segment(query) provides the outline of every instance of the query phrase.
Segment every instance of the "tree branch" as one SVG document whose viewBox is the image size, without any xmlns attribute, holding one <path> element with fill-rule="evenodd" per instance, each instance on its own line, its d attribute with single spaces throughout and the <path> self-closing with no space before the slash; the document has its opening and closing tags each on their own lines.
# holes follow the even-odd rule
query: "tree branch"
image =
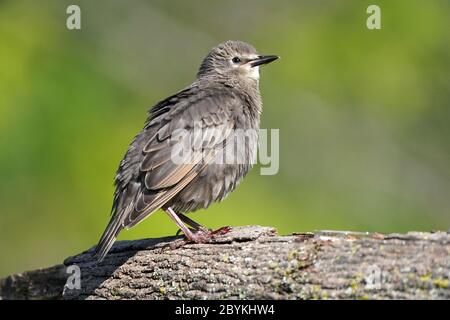
<svg viewBox="0 0 450 320">
<path fill-rule="evenodd" d="M 179 241 L 181 237 L 173 237 L 117 242 L 102 263 L 98 264 L 92 260 L 93 248 L 76 256 L 68 258 L 63 264 L 48 268 L 10 276 L 0 281 L 0 299 L 309 299 L 313 298 L 324 299 L 450 299 L 450 234 L 445 232 L 394 234 L 384 235 L 378 234 L 326 231 L 279 236 L 273 228 L 256 226 L 234 227 L 228 234 L 218 236 L 207 244 L 188 244 L 176 249 L 167 247 Z M 67 272 L 67 267 L 73 265 L 80 268 L 80 289 L 76 289 L 76 275 Z"/>
</svg>

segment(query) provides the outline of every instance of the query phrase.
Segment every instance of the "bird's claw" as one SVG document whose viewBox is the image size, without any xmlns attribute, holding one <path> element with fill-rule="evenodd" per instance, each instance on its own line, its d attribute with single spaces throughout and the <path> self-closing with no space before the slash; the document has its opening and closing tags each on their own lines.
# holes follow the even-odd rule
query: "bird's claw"
<svg viewBox="0 0 450 320">
<path fill-rule="evenodd" d="M 210 232 L 214 235 L 222 235 L 226 234 L 231 231 L 232 228 L 229 226 L 224 226 L 226 227 L 222 227 L 216 230 Z"/>
<path fill-rule="evenodd" d="M 175 250 L 180 248 L 187 244 L 194 243 L 209 243 L 211 239 L 215 238 L 217 236 L 223 235 L 228 233 L 232 229 L 228 225 L 215 230 L 211 230 L 204 228 L 202 228 L 192 233 L 190 238 L 185 235 L 185 237 L 181 239 L 177 239 L 165 245 L 161 248 L 161 252 L 170 249 L 171 250 Z M 177 235 L 179 234 L 181 230 L 178 230 Z"/>
<path fill-rule="evenodd" d="M 223 235 L 227 233 L 231 230 L 231 227 L 227 226 L 226 227 L 222 227 L 216 230 L 210 230 L 203 228 L 200 229 L 196 232 L 192 234 L 190 238 L 187 237 L 190 242 L 199 243 L 206 243 L 211 242 L 209 241 L 217 236 Z"/>
</svg>

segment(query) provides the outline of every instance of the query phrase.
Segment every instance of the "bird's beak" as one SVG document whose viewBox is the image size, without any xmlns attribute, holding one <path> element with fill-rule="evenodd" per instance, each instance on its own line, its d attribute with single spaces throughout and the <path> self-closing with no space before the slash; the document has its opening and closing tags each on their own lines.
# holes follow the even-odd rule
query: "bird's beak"
<svg viewBox="0 0 450 320">
<path fill-rule="evenodd" d="M 259 56 L 255 59 L 253 59 L 250 63 L 251 67 L 255 67 L 260 65 L 267 64 L 276 60 L 279 59 L 279 56 L 273 55 L 267 55 L 265 56 Z"/>
</svg>

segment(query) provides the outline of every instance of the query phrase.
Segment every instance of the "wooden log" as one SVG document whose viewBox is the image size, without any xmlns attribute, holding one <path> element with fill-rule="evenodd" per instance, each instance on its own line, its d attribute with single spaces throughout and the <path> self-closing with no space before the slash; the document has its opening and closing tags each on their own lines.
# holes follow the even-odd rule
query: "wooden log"
<svg viewBox="0 0 450 320">
<path fill-rule="evenodd" d="M 362 233 L 335 231 L 321 231 L 280 236 L 274 228 L 257 226 L 233 227 L 229 233 L 217 236 L 207 244 L 189 244 L 176 248 L 170 248 L 181 241 L 181 237 L 173 237 L 117 242 L 103 262 L 98 264 L 92 258 L 93 248 L 78 255 L 66 259 L 63 264 L 43 269 L 12 275 L 0 281 L 0 299 L 450 299 L 450 232 L 392 234 Z"/>
</svg>

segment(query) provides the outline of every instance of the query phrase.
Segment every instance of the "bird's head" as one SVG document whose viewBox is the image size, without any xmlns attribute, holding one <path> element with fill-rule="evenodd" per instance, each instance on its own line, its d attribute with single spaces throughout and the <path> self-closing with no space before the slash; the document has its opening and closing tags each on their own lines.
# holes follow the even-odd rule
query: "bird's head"
<svg viewBox="0 0 450 320">
<path fill-rule="evenodd" d="M 197 77 L 219 75 L 222 77 L 241 77 L 244 79 L 251 79 L 257 81 L 259 78 L 259 66 L 272 62 L 280 57 L 272 55 L 259 55 L 254 47 L 247 43 L 240 41 L 226 41 L 213 48 L 203 61 L 200 67 Z"/>
</svg>

